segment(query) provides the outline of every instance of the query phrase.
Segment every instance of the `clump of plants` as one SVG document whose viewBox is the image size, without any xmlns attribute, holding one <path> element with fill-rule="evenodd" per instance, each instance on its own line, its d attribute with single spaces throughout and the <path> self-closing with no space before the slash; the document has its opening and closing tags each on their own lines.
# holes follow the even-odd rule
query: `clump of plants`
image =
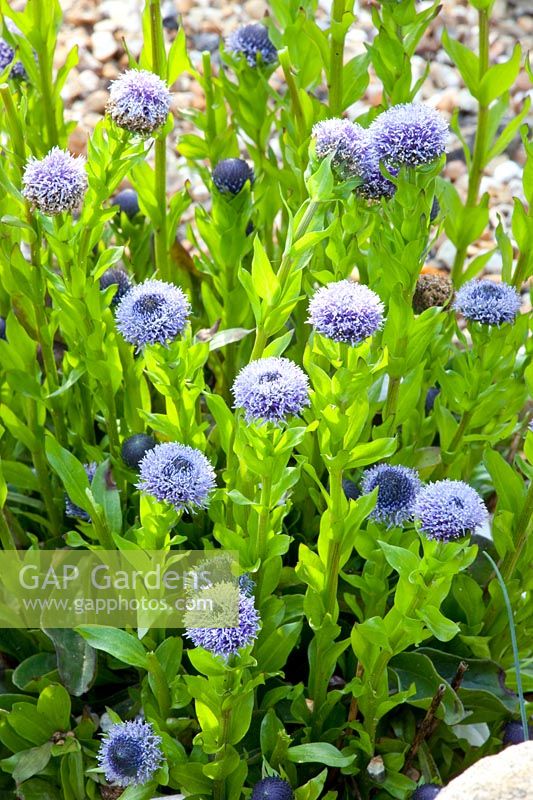
<svg viewBox="0 0 533 800">
<path fill-rule="evenodd" d="M 480 16 L 478 53 L 443 33 L 442 44 L 478 106 L 476 138 L 470 147 L 454 114 L 450 119 L 416 99 L 424 79 L 414 79 L 410 59 L 441 6 L 389 0 L 373 4 L 374 40 L 364 54 L 345 60 L 344 41 L 355 20 L 353 0 L 334 0 L 327 25 L 317 24 L 317 0 L 271 1 L 268 18 L 234 31 L 222 45 L 218 67 L 206 52 L 197 68 L 187 54 L 186 17 L 171 44 L 165 37 L 159 0 L 145 0 L 142 53 L 110 87 L 107 109 L 89 139 L 86 158 L 72 155 L 61 91 L 78 57 L 74 46 L 58 71 L 52 67 L 61 17 L 59 0 L 31 0 L 20 13 L 1 0 L 0 228 L 0 540 L 3 550 L 230 551 L 239 555 L 239 584 L 215 583 L 216 612 L 205 627 L 191 612 L 184 630 L 140 626 L 125 631 L 105 624 L 0 630 L 3 672 L 0 699 L 0 794 L 27 800 L 145 800 L 175 794 L 198 800 L 331 800 L 430 797 L 466 766 L 526 736 L 530 695 L 533 434 L 528 399 L 533 383 L 526 291 L 533 269 L 533 146 L 526 121 L 530 101 L 508 119 L 509 93 L 522 67 L 533 77 L 518 44 L 509 62 L 491 64 L 487 55 L 491 0 L 469 0 Z M 524 202 L 516 197 L 510 229 L 500 220 L 490 254 L 471 258 L 469 248 L 489 227 L 489 197 L 478 193 L 483 170 L 517 138 L 525 151 Z M 167 140 L 175 130 L 179 154 L 210 191 L 209 202 L 198 203 L 186 178 L 180 191 L 168 194 Z M 452 135 L 461 143 L 468 169 L 468 195 L 463 198 L 442 173 Z M 172 109 L 173 86 L 184 72 L 197 81 L 205 96 L 204 109 Z M 456 250 L 452 273 L 433 275 L 425 267 L 436 240 L 444 232 Z M 354 118 L 353 105 L 364 96 L 372 69 L 383 85 L 382 104 Z M 483 275 L 491 253 L 501 254 L 501 277 Z"/>
</svg>

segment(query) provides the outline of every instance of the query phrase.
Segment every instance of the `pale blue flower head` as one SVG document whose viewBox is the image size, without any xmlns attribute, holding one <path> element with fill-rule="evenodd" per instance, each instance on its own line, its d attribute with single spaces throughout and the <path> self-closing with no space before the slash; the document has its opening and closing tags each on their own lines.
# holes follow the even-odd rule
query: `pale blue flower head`
<svg viewBox="0 0 533 800">
<path fill-rule="evenodd" d="M 430 539 L 446 541 L 462 537 L 473 532 L 484 523 L 488 516 L 486 507 L 482 499 L 474 489 L 463 481 L 446 479 L 425 485 L 418 494 L 415 502 L 414 515 L 419 522 L 421 531 Z"/>
<path fill-rule="evenodd" d="M 32 206 L 47 215 L 55 215 L 65 212 L 72 212 L 80 206 L 87 190 L 88 183 L 85 167 L 85 160 L 81 157 L 75 157 L 58 147 L 53 147 L 43 159 L 30 158 L 26 165 L 22 179 L 23 187 L 22 193 Z"/>
<path fill-rule="evenodd" d="M 309 316 L 308 321 L 318 333 L 337 342 L 344 342 L 353 346 L 360 343 L 378 331 L 383 323 L 384 306 L 377 294 L 365 285 L 348 280 L 344 280 L 328 284 L 316 291 L 309 304 Z"/>
<path fill-rule="evenodd" d="M 276 423 L 285 421 L 288 417 L 297 415 L 310 403 L 308 378 L 301 368 L 289 359 L 280 357 L 270 357 L 252 361 L 241 370 L 234 382 L 232 390 L 235 401 L 235 407 L 244 409 L 246 421 L 268 421 Z"/>
<path fill-rule="evenodd" d="M 397 167 L 404 166 L 416 167 L 436 160 L 445 152 L 449 130 L 448 124 L 442 115 L 431 107 L 417 103 L 407 103 L 393 106 L 378 116 L 369 128 L 369 134 L 378 158 L 388 165 Z"/>
<path fill-rule="evenodd" d="M 180 288 L 172 284 L 155 279 L 146 281 L 131 288 L 120 301 L 116 313 L 116 326 L 126 341 L 140 348 L 148 344 L 164 344 L 174 339 L 184 331 L 191 310 L 189 300 Z"/>
<path fill-rule="evenodd" d="M 238 589 L 235 583 L 223 582 L 204 589 L 201 593 L 202 597 L 211 600 L 210 611 L 193 609 L 185 614 L 186 635 L 196 647 L 201 647 L 226 660 L 233 655 L 237 655 L 239 651 L 253 644 L 258 634 L 260 626 L 260 618 L 255 606 L 254 596 Z M 203 623 L 209 627 L 200 627 Z"/>
<path fill-rule="evenodd" d="M 277 51 L 269 37 L 267 29 L 263 24 L 248 24 L 230 33 L 226 39 L 225 46 L 227 50 L 237 56 L 242 55 L 246 60 L 250 67 L 256 67 L 259 63 L 267 64 L 271 64 L 277 61 Z"/>
<path fill-rule="evenodd" d="M 378 494 L 376 504 L 370 515 L 372 519 L 385 524 L 389 527 L 402 525 L 413 518 L 416 497 L 422 486 L 417 472 L 413 469 L 402 466 L 383 464 L 379 464 L 365 471 L 361 484 L 363 494 L 369 494 L 378 486 Z"/>
<path fill-rule="evenodd" d="M 156 74 L 146 70 L 140 70 L 130 69 L 124 73 L 111 83 L 106 112 L 117 126 L 133 133 L 148 135 L 152 133 L 165 123 L 169 114 L 171 97 L 166 83 Z"/>
<path fill-rule="evenodd" d="M 114 723 L 103 738 L 98 756 L 98 761 L 108 781 L 120 787 L 139 786 L 148 783 L 163 762 L 163 754 L 161 748 L 162 738 L 155 733 L 152 724 L 140 721 Z"/>
<path fill-rule="evenodd" d="M 187 509 L 192 512 L 197 509 L 207 507 L 210 495 L 216 486 L 216 475 L 211 463 L 202 452 L 195 448 L 175 442 L 166 442 L 157 445 L 146 452 L 139 465 L 139 480 L 137 487 L 142 491 L 154 497 L 158 500 L 169 504 L 179 511 Z"/>
<path fill-rule="evenodd" d="M 0 38 L 0 71 L 3 71 L 8 65 L 12 63 L 12 65 L 10 72 L 10 78 L 26 78 L 26 71 L 21 61 L 12 62 L 15 56 L 15 51 L 4 39 Z"/>
<path fill-rule="evenodd" d="M 471 321 L 487 325 L 499 326 L 504 323 L 513 323 L 520 310 L 520 295 L 514 287 L 504 282 L 499 283 L 489 280 L 478 280 L 474 279 L 464 284 L 457 292 L 454 308 L 462 313 L 465 318 Z"/>
<path fill-rule="evenodd" d="M 315 141 L 315 151 L 318 158 L 322 159 L 333 154 L 332 163 L 333 169 L 343 181 L 355 177 L 360 177 L 362 173 L 364 156 L 369 145 L 367 131 L 357 124 L 343 118 L 333 118 L 318 122 L 313 126 L 312 135 Z"/>
</svg>

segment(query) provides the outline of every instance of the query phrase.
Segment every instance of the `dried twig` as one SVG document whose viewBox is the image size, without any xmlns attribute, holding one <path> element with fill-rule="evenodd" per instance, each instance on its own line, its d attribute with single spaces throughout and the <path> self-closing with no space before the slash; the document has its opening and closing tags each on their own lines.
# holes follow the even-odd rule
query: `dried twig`
<svg viewBox="0 0 533 800">
<path fill-rule="evenodd" d="M 440 684 L 432 699 L 431 703 L 416 733 L 414 740 L 408 753 L 406 759 L 404 766 L 404 772 L 410 768 L 421 744 L 425 739 L 429 737 L 434 729 L 435 714 L 443 698 L 446 688 L 446 684 Z"/>
</svg>

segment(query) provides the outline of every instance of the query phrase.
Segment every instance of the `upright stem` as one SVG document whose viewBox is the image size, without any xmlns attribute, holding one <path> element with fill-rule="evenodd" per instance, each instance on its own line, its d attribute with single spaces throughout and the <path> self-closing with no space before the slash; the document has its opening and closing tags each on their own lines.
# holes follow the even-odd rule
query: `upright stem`
<svg viewBox="0 0 533 800">
<path fill-rule="evenodd" d="M 202 60 L 204 83 L 204 89 L 206 101 L 206 137 L 208 144 L 212 143 L 216 136 L 216 119 L 214 109 L 215 102 L 212 81 L 211 55 L 207 50 L 202 53 Z"/>
<path fill-rule="evenodd" d="M 523 550 L 526 544 L 528 535 L 530 531 L 533 514 L 533 479 L 529 487 L 522 510 L 518 518 L 516 530 L 517 530 L 517 537 L 515 543 L 514 548 L 506 554 L 501 565 L 501 570 L 504 580 L 508 581 L 512 579 L 516 566 L 520 559 Z"/>
<path fill-rule="evenodd" d="M 155 254 L 156 266 L 160 277 L 164 280 L 170 280 L 168 261 L 167 231 L 166 165 L 166 135 L 162 130 L 155 138 L 155 193 L 159 214 L 159 219 L 155 231 Z M 160 4 L 160 0 L 150 0 L 150 25 L 152 52 L 152 62 L 153 72 L 159 75 L 162 79 L 166 81 L 166 60 Z"/>
<path fill-rule="evenodd" d="M 263 474 L 262 479 L 260 502 L 261 508 L 258 522 L 257 535 L 254 550 L 254 555 L 255 559 L 260 559 L 261 563 L 260 569 L 257 575 L 257 596 L 260 603 L 261 598 L 262 576 L 267 547 L 267 539 L 269 530 L 272 483 L 272 474 L 270 472 Z"/>
<path fill-rule="evenodd" d="M 325 595 L 325 609 L 332 619 L 336 619 L 337 592 L 338 586 L 340 554 L 342 542 L 342 469 L 331 469 L 329 477 L 331 504 L 331 520 L 332 538 L 328 548 Z"/>
<path fill-rule="evenodd" d="M 333 0 L 331 24 L 330 74 L 329 91 L 329 107 L 331 115 L 335 117 L 341 115 L 343 108 L 343 66 L 344 46 L 345 36 L 340 34 L 338 29 L 341 24 L 345 10 L 345 0 Z"/>
<path fill-rule="evenodd" d="M 489 107 L 480 103 L 479 108 L 473 156 L 469 174 L 469 183 L 466 204 L 467 208 L 476 207 L 482 175 L 484 169 L 487 147 L 488 121 Z M 489 17 L 487 9 L 479 9 L 479 80 L 481 81 L 489 67 Z M 466 252 L 466 247 L 462 247 L 457 251 L 452 269 L 452 280 L 456 286 L 461 278 Z"/>
<path fill-rule="evenodd" d="M 215 757 L 215 762 L 221 761 L 226 757 L 227 741 L 231 716 L 231 704 L 226 705 L 223 699 L 222 703 L 221 718 L 219 729 L 218 743 L 219 747 Z M 213 787 L 213 800 L 225 800 L 226 796 L 225 783 L 225 778 L 214 780 Z M 232 665 L 230 660 L 224 679 L 223 698 L 224 698 L 230 694 L 233 687 L 233 672 L 228 668 Z"/>
<path fill-rule="evenodd" d="M 43 105 L 47 131 L 48 145 L 48 150 L 54 146 L 59 144 L 59 138 L 57 124 L 55 114 L 55 106 L 52 99 L 51 83 L 52 73 L 49 62 L 48 53 L 45 46 L 42 51 L 38 52 L 39 72 Z"/>
</svg>

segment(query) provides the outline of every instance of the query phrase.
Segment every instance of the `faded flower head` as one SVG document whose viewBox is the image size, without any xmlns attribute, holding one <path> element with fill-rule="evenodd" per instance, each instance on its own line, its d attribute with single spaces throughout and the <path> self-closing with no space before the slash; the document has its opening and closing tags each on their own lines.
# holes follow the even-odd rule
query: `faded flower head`
<svg viewBox="0 0 533 800">
<path fill-rule="evenodd" d="M 272 776 L 264 778 L 254 785 L 251 797 L 251 800 L 293 800 L 294 796 L 291 786 L 286 780 L 276 776 Z"/>
<path fill-rule="evenodd" d="M 132 281 L 126 270 L 111 267 L 104 272 L 99 281 L 99 286 L 102 291 L 106 290 L 109 286 L 113 285 L 117 287 L 115 293 L 112 298 L 110 304 L 113 307 L 117 305 L 132 287 Z"/>
<path fill-rule="evenodd" d="M 3 71 L 8 65 L 12 63 L 15 55 L 15 51 L 4 39 L 0 38 L 0 71 Z M 13 63 L 10 73 L 10 78 L 26 78 L 26 72 L 22 62 L 18 61 Z"/>
<path fill-rule="evenodd" d="M 71 500 L 67 493 L 65 495 L 65 516 L 72 518 L 77 518 L 90 523 L 91 518 L 89 514 Z M 96 472 L 97 468 L 96 462 L 91 462 L 83 465 L 90 485 L 91 484 Z"/>
<path fill-rule="evenodd" d="M 165 123 L 169 113 L 171 96 L 166 84 L 158 75 L 146 70 L 138 70 L 130 69 L 110 84 L 110 92 L 106 110 L 108 114 L 116 125 L 133 133 L 138 133 L 142 135 L 149 135 Z"/>
<path fill-rule="evenodd" d="M 103 770 L 107 780 L 121 787 L 144 785 L 149 782 L 164 760 L 161 746 L 162 738 L 156 734 L 151 724 L 140 721 L 117 723 L 113 724 L 103 738 L 98 756 L 98 761 Z"/>
<path fill-rule="evenodd" d="M 263 420 L 278 423 L 284 421 L 290 416 L 298 415 L 304 407 L 309 405 L 309 386 L 307 377 L 301 368 L 289 359 L 280 357 L 270 357 L 252 361 L 239 372 L 232 387 L 236 408 L 243 408 L 247 422 Z"/>
<path fill-rule="evenodd" d="M 134 286 L 121 300 L 116 312 L 116 324 L 123 337 L 130 343 L 140 348 L 148 344 L 163 344 L 174 339 L 184 331 L 191 308 L 189 301 L 181 289 L 173 284 L 153 279 Z"/>
<path fill-rule="evenodd" d="M 385 464 L 379 464 L 365 471 L 361 484 L 362 494 L 369 494 L 378 486 L 378 494 L 376 504 L 370 515 L 372 519 L 390 526 L 400 526 L 405 522 L 412 519 L 414 511 L 416 497 L 422 486 L 417 472 L 413 469 L 402 466 L 396 466 Z"/>
<path fill-rule="evenodd" d="M 72 156 L 68 151 L 62 150 L 58 147 L 53 147 L 43 159 L 30 158 L 26 165 L 22 179 L 23 185 L 23 195 L 32 205 L 44 214 L 53 215 L 76 210 L 82 202 L 87 189 L 88 183 L 85 168 L 85 158 Z"/>
<path fill-rule="evenodd" d="M 360 343 L 375 333 L 382 326 L 384 307 L 378 295 L 365 285 L 348 280 L 342 280 L 327 285 L 317 290 L 309 304 L 309 316 L 308 321 L 318 333 L 337 342 L 344 342 L 353 346 Z"/>
<path fill-rule="evenodd" d="M 241 55 L 245 57 L 247 62 L 250 67 L 256 67 L 258 63 L 271 64 L 277 61 L 277 51 L 270 39 L 266 27 L 261 24 L 248 24 L 230 33 L 225 42 L 226 51 L 227 50 L 235 55 Z"/>
<path fill-rule="evenodd" d="M 247 181 L 254 182 L 254 175 L 253 171 L 244 159 L 236 158 L 229 158 L 219 161 L 212 173 L 213 182 L 218 190 L 222 193 L 236 195 L 241 191 Z"/>
<path fill-rule="evenodd" d="M 178 511 L 186 509 L 190 511 L 207 506 L 210 493 L 215 489 L 216 475 L 210 462 L 202 452 L 195 448 L 174 442 L 165 442 L 148 450 L 139 465 L 140 479 L 137 488 L 163 502 L 171 504 Z"/>
<path fill-rule="evenodd" d="M 475 531 L 488 518 L 488 512 L 482 499 L 474 489 L 463 481 L 446 479 L 428 484 L 421 489 L 416 499 L 414 513 L 415 518 L 419 520 L 421 531 L 430 539 L 446 541 L 462 537 Z"/>
<path fill-rule="evenodd" d="M 333 153 L 332 166 L 342 180 L 361 176 L 364 168 L 363 164 L 366 151 L 369 145 L 367 131 L 357 124 L 345 119 L 333 118 L 316 123 L 312 132 L 315 142 L 315 151 L 318 158 L 322 159 Z"/>
<path fill-rule="evenodd" d="M 434 161 L 445 152 L 449 129 L 446 121 L 440 113 L 426 105 L 413 103 L 395 105 L 378 116 L 369 128 L 371 140 L 379 159 L 392 166 L 399 167 L 404 165 L 414 167 Z"/>
<path fill-rule="evenodd" d="M 256 609 L 253 595 L 244 592 L 233 582 L 222 582 L 213 585 L 197 593 L 199 599 L 210 600 L 209 604 L 198 603 L 195 608 L 184 615 L 184 623 L 186 627 L 186 635 L 196 647 L 201 647 L 226 660 L 254 642 L 257 637 L 260 625 L 260 619 Z M 209 612 L 204 608 L 209 607 Z"/>
<path fill-rule="evenodd" d="M 446 306 L 453 294 L 453 285 L 449 276 L 445 273 L 438 274 L 421 274 L 418 279 L 413 297 L 413 308 L 415 313 L 419 314 L 432 307 Z"/>
<path fill-rule="evenodd" d="M 478 280 L 474 279 L 463 285 L 458 291 L 454 308 L 462 313 L 466 319 L 472 321 L 487 325 L 494 325 L 498 326 L 504 323 L 513 323 L 520 309 L 521 302 L 519 294 L 515 288 L 504 282 L 496 283 L 490 280 Z"/>
</svg>

